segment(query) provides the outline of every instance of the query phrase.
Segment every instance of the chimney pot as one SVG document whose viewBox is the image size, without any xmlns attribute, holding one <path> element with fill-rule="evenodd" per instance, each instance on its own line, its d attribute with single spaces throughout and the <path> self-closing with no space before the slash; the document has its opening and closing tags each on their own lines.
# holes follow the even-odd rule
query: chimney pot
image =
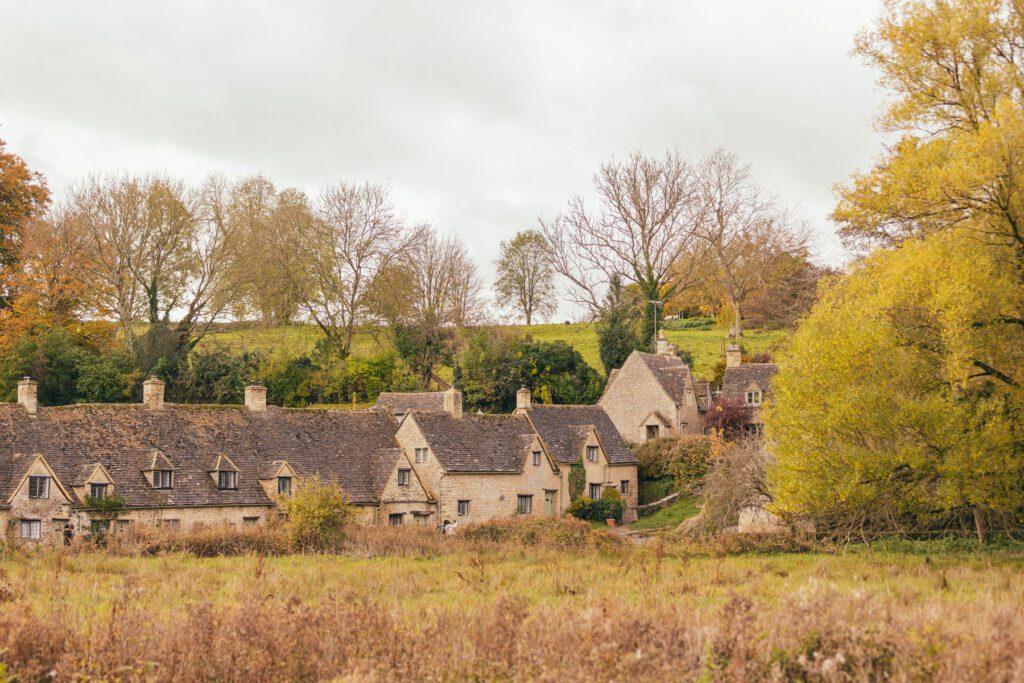
<svg viewBox="0 0 1024 683">
<path fill-rule="evenodd" d="M 155 376 L 151 376 L 150 378 L 143 382 L 143 404 L 148 408 L 154 410 L 159 410 L 163 408 L 164 402 L 164 393 L 165 383 Z"/>
<path fill-rule="evenodd" d="M 524 385 L 516 392 L 516 411 L 530 409 L 532 404 L 532 397 L 530 389 Z"/>
<path fill-rule="evenodd" d="M 37 395 L 37 382 L 26 376 L 23 380 L 19 381 L 17 387 L 17 399 L 19 404 L 23 406 L 29 415 L 36 415 L 38 406 Z"/>
<path fill-rule="evenodd" d="M 461 418 L 463 413 L 462 394 L 458 389 L 451 387 L 444 392 L 444 410 L 456 418 Z"/>
<path fill-rule="evenodd" d="M 741 365 L 742 361 L 742 356 L 740 348 L 738 345 L 730 345 L 726 352 L 726 367 L 736 367 Z"/>
<path fill-rule="evenodd" d="M 263 385 L 250 385 L 245 387 L 245 405 L 248 410 L 252 412 L 265 412 L 267 408 L 266 398 L 267 390 Z"/>
</svg>

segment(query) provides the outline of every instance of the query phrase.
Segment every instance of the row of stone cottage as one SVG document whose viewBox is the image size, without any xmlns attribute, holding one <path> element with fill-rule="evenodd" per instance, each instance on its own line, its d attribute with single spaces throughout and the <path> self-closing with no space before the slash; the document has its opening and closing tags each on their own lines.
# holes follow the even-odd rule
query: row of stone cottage
<svg viewBox="0 0 1024 683">
<path fill-rule="evenodd" d="M 114 522 L 116 530 L 132 523 L 187 528 L 205 524 L 259 524 L 278 514 L 279 503 L 304 476 L 336 481 L 346 490 L 362 523 L 433 525 L 444 519 L 470 522 L 515 515 L 561 515 L 569 507 L 569 468 L 581 461 L 585 474 L 584 493 L 595 499 L 608 487 L 621 491 L 627 522 L 636 516 L 638 484 L 636 458 L 626 442 L 703 430 L 703 414 L 712 403 L 706 384 L 695 382 L 686 366 L 663 339 L 656 354 L 636 352 L 611 377 L 598 406 L 534 406 L 528 389 L 520 389 L 513 415 L 464 414 L 460 391 L 381 395 L 375 407 L 363 412 L 316 409 L 284 409 L 267 405 L 264 387 L 246 387 L 244 406 L 198 406 L 165 403 L 160 379 L 145 381 L 142 404 L 39 407 L 33 380 L 19 382 L 17 404 L 0 404 L 0 527 L 28 540 L 56 539 L 67 522 L 82 531 L 105 523 L 95 509 L 96 501 L 116 495 L 126 503 Z M 768 390 L 766 368 L 739 365 L 737 352 L 726 371 L 726 388 L 756 407 Z"/>
</svg>

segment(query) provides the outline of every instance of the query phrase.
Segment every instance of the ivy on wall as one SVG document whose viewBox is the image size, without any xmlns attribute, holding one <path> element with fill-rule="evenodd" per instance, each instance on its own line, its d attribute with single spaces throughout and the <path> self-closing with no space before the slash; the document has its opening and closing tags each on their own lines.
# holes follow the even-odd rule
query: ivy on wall
<svg viewBox="0 0 1024 683">
<path fill-rule="evenodd" d="M 582 457 L 581 455 L 577 462 L 571 466 L 568 478 L 570 500 L 574 501 L 582 496 L 584 492 L 586 480 L 586 475 Z"/>
</svg>

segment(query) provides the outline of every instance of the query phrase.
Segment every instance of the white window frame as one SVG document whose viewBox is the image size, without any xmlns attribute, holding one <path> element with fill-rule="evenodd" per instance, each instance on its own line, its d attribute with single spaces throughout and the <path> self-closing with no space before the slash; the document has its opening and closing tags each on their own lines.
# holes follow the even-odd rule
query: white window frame
<svg viewBox="0 0 1024 683">
<path fill-rule="evenodd" d="M 41 540 L 41 520 L 22 519 L 20 524 L 21 538 L 28 540 Z"/>
<path fill-rule="evenodd" d="M 28 491 L 30 499 L 48 499 L 50 491 L 50 481 L 51 477 L 47 475 L 30 475 L 28 478 Z M 42 491 L 37 490 L 33 496 L 33 481 L 41 481 Z"/>
<path fill-rule="evenodd" d="M 220 470 L 218 473 L 218 480 L 217 482 L 219 490 L 237 490 L 237 472 L 230 470 Z M 225 476 L 227 483 L 229 485 L 225 485 Z"/>
<path fill-rule="evenodd" d="M 173 470 L 155 470 L 152 472 L 153 480 L 153 489 L 173 489 Z M 166 478 L 166 485 L 163 485 L 165 480 Z"/>
<path fill-rule="evenodd" d="M 625 495 L 629 495 L 630 484 L 630 480 L 620 480 L 620 492 Z"/>
<path fill-rule="evenodd" d="M 751 406 L 760 406 L 762 401 L 762 392 L 759 390 L 750 390 L 746 392 L 746 405 Z"/>
</svg>

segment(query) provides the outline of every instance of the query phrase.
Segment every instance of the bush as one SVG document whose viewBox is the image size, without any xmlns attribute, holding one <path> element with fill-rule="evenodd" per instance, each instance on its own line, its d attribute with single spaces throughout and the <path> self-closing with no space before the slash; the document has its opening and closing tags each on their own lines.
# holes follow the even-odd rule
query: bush
<svg viewBox="0 0 1024 683">
<path fill-rule="evenodd" d="M 336 482 L 324 482 L 316 477 L 308 477 L 298 483 L 292 495 L 282 499 L 287 518 L 285 528 L 293 548 L 301 552 L 337 550 L 345 537 L 345 527 L 352 514 L 351 507 L 347 496 Z"/>
<path fill-rule="evenodd" d="M 650 480 L 671 478 L 675 481 L 674 489 L 678 491 L 693 490 L 698 487 L 708 470 L 709 464 L 720 447 L 720 442 L 716 436 L 686 435 L 676 438 L 661 438 L 646 442 L 637 449 L 638 473 L 642 479 Z"/>
<path fill-rule="evenodd" d="M 185 531 L 170 530 L 166 528 L 152 528 L 134 524 L 125 529 L 107 537 L 106 549 L 113 554 L 135 556 L 148 556 L 172 553 L 186 553 L 202 558 L 251 554 L 266 556 L 288 555 L 293 549 L 289 537 L 281 525 L 268 525 L 252 527 L 239 527 L 226 525 L 206 527 Z M 89 546 L 78 546 L 84 550 Z"/>
<path fill-rule="evenodd" d="M 602 522 L 608 519 L 614 519 L 620 522 L 622 515 L 622 498 L 618 491 L 612 488 L 606 488 L 602 494 L 601 499 L 595 501 L 586 496 L 581 496 L 572 502 L 568 511 L 570 515 L 579 519 Z"/>
</svg>

